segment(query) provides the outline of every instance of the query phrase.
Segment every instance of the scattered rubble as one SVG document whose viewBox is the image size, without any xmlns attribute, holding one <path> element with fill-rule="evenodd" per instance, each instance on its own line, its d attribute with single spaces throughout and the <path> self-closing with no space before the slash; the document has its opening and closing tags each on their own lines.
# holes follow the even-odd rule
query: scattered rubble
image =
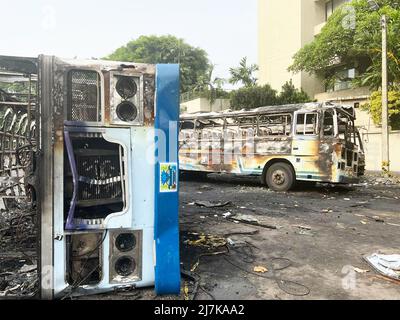
<svg viewBox="0 0 400 320">
<path fill-rule="evenodd" d="M 253 271 L 257 273 L 264 273 L 268 272 L 268 269 L 262 266 L 256 266 Z"/>
<path fill-rule="evenodd" d="M 370 270 L 366 270 L 355 267 L 353 268 L 355 272 L 362 274 L 370 272 Z"/>
<path fill-rule="evenodd" d="M 0 273 L 0 297 L 8 297 L 17 298 L 34 297 L 37 292 L 38 288 L 38 283 L 37 268 L 36 264 L 32 265 L 23 264 L 19 269 L 15 270 L 16 265 L 8 260 L 9 264 L 1 262 L 0 265 L 2 270 L 8 270 L 8 271 Z M 19 264 L 23 263 L 20 260 L 18 263 Z"/>
<path fill-rule="evenodd" d="M 232 214 L 231 212 L 228 212 L 223 214 L 223 218 L 227 218 L 233 215 Z"/>
<path fill-rule="evenodd" d="M 386 186 L 393 185 L 399 185 L 400 183 L 400 177 L 397 176 L 383 177 L 379 175 L 366 175 L 363 179 L 363 183 L 368 186 L 369 185 L 388 185 Z"/>
<path fill-rule="evenodd" d="M 224 202 L 218 202 L 202 201 L 196 201 L 193 203 L 197 205 L 197 206 L 209 208 L 218 208 L 227 206 L 231 204 L 231 202 L 230 201 Z"/>
<path fill-rule="evenodd" d="M 378 216 L 370 216 L 358 214 L 355 214 L 355 216 L 360 217 L 366 218 L 373 221 L 380 223 L 385 223 L 385 220 Z"/>
<path fill-rule="evenodd" d="M 36 211 L 29 208 L 25 208 L 16 202 L 13 210 L 4 210 L 0 212 L 0 297 L 7 297 L 24 298 L 36 295 L 38 287 L 36 242 Z"/>
<path fill-rule="evenodd" d="M 231 220 L 233 220 L 236 224 L 236 222 L 240 223 L 247 224 L 255 226 L 259 226 L 264 228 L 276 230 L 279 227 L 272 225 L 266 224 L 255 217 L 256 216 L 241 214 L 236 214 L 227 218 Z"/>
</svg>

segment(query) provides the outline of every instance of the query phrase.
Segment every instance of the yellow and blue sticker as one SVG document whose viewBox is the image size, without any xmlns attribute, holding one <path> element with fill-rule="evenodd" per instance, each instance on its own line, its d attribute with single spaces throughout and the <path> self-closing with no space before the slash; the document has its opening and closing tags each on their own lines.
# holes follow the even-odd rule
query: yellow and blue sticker
<svg viewBox="0 0 400 320">
<path fill-rule="evenodd" d="M 177 192 L 178 188 L 178 176 L 177 178 L 178 167 L 177 163 L 161 163 L 160 166 L 160 191 L 161 193 L 172 192 Z"/>
</svg>

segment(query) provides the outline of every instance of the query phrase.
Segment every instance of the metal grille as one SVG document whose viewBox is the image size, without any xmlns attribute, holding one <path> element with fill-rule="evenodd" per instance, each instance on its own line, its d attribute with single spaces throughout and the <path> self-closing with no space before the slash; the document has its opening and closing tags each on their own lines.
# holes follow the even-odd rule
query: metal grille
<svg viewBox="0 0 400 320">
<path fill-rule="evenodd" d="M 105 202 L 108 203 L 118 202 L 122 201 L 122 187 L 119 154 L 113 154 L 111 155 L 84 155 L 77 157 L 77 168 L 79 177 L 78 200 L 78 205 L 90 205 L 92 201 L 97 201 L 98 204 Z M 100 202 L 96 200 L 101 200 Z"/>
<path fill-rule="evenodd" d="M 96 71 L 78 70 L 74 70 L 70 72 L 69 81 L 69 93 L 70 97 L 69 106 L 69 120 L 74 121 L 93 122 L 97 122 L 101 121 L 101 109 L 100 104 L 101 98 L 100 91 L 101 93 L 100 79 L 99 75 Z"/>
<path fill-rule="evenodd" d="M 27 195 L 25 183 L 26 178 L 32 174 L 33 166 L 32 160 L 35 147 L 35 120 L 28 119 L 28 114 L 26 109 L 28 105 L 22 107 L 8 106 L 6 101 L 0 107 L 0 210 L 4 206 L 9 209 L 16 206 L 20 203 L 27 203 L 26 197 Z"/>
<path fill-rule="evenodd" d="M 36 169 L 36 147 L 37 143 L 35 130 L 36 106 L 36 76 L 32 74 L 28 75 L 11 72 L 4 72 L 0 70 L 0 213 L 0 252 L 4 255 L 0 259 L 0 277 L 5 285 L 0 290 L 12 298 L 34 296 L 38 288 L 36 272 L 20 273 L 13 269 L 19 267 L 20 261 L 27 259 L 31 261 L 37 261 L 37 243 L 38 225 L 35 187 L 37 182 Z"/>
</svg>

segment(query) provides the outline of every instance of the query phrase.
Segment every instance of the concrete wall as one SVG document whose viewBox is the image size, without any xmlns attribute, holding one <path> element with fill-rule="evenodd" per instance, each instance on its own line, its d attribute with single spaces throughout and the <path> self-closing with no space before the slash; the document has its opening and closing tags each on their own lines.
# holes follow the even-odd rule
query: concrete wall
<svg viewBox="0 0 400 320">
<path fill-rule="evenodd" d="M 360 102 L 362 103 L 366 102 L 369 98 L 371 93 L 368 87 L 361 87 L 357 88 L 332 92 L 323 92 L 315 95 L 315 99 L 316 99 L 320 102 L 332 101 L 333 102 L 348 104 L 352 104 L 356 102 Z"/>
<path fill-rule="evenodd" d="M 314 40 L 315 28 L 317 25 L 321 25 L 321 23 L 325 22 L 325 1 L 307 0 L 299 0 L 301 3 L 301 47 L 313 41 Z M 301 76 L 301 88 L 312 98 L 318 93 L 325 91 L 324 87 L 323 82 L 314 75 L 312 76 L 302 71 Z"/>
<path fill-rule="evenodd" d="M 214 112 L 220 112 L 229 109 L 231 107 L 229 99 L 216 99 L 214 103 L 211 105 L 209 100 L 206 98 L 200 98 L 182 103 L 181 104 L 181 112 L 184 113 L 196 113 L 203 112 L 201 113 Z"/>
<path fill-rule="evenodd" d="M 364 148 L 366 153 L 366 170 L 375 171 L 381 171 L 382 165 L 382 144 L 381 140 L 382 138 L 380 132 L 365 132 L 361 132 L 364 144 Z M 391 163 L 390 170 L 394 172 L 400 172 L 400 150 L 399 146 L 400 142 L 400 131 L 391 131 L 389 139 L 390 149 L 390 159 Z"/>
</svg>

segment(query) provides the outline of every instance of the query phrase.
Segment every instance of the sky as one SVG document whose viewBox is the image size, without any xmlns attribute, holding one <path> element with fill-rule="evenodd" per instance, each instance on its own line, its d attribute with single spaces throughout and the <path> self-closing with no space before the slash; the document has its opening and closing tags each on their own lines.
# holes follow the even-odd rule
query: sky
<svg viewBox="0 0 400 320">
<path fill-rule="evenodd" d="M 161 35 L 170 34 L 184 39 L 189 44 L 206 50 L 212 63 L 216 65 L 214 75 L 218 77 L 229 78 L 229 68 L 238 65 L 241 58 L 247 56 L 250 63 L 257 63 L 257 0 L 110 0 L 28 0 L 0 0 L 2 15 L 0 22 L 1 34 L 0 55 L 36 56 L 42 54 L 56 55 L 66 58 L 101 58 L 111 53 L 117 48 L 142 35 Z"/>
</svg>

